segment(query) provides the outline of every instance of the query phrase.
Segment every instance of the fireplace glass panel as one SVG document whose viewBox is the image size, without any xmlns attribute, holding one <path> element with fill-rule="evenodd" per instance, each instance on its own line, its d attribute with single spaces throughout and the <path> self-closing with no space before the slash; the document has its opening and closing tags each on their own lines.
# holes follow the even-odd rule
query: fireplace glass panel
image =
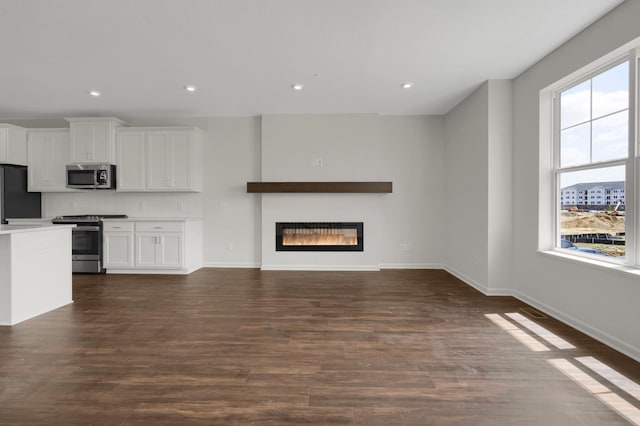
<svg viewBox="0 0 640 426">
<path fill-rule="evenodd" d="M 363 251 L 363 222 L 340 222 L 336 223 L 324 222 L 291 222 L 287 223 L 279 222 L 276 225 L 276 251 Z"/>
</svg>

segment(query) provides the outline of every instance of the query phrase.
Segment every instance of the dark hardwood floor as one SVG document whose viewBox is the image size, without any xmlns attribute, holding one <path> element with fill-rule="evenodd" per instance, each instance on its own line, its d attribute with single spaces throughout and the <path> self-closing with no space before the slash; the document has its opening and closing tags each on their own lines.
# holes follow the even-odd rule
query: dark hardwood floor
<svg viewBox="0 0 640 426">
<path fill-rule="evenodd" d="M 509 297 L 486 297 L 442 271 L 322 272 L 263 272 L 247 269 L 204 269 L 188 276 L 74 275 L 74 304 L 10 327 L 0 327 L 0 425 L 104 425 L 267 424 L 427 425 L 432 424 L 479 425 L 604 425 L 629 424 L 626 419 L 604 403 L 602 391 L 590 391 L 553 366 L 548 360 L 564 359 L 626 404 L 628 414 L 640 409 L 640 400 L 577 362 L 576 357 L 592 357 L 640 384 L 640 364 L 551 318 L 535 319 L 519 310 L 527 305 Z M 560 350 L 509 318 L 506 313 L 519 313 L 577 347 Z M 484 315 L 495 314 L 548 347 L 547 351 L 534 352 Z"/>
</svg>

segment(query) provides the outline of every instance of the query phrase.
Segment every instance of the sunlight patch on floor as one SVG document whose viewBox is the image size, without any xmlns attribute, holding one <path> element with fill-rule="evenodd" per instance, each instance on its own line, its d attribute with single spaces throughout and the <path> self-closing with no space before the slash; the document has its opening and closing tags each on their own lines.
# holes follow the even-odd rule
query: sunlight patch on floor
<svg viewBox="0 0 640 426">
<path fill-rule="evenodd" d="M 550 331 L 518 313 L 506 313 L 505 315 L 517 322 L 554 346 L 559 349 L 575 349 L 575 346 L 566 341 Z"/>
<path fill-rule="evenodd" d="M 526 346 L 531 350 L 535 352 L 549 351 L 549 348 L 511 322 L 502 317 L 500 314 L 485 314 L 486 317 Z"/>
<path fill-rule="evenodd" d="M 586 390 L 594 395 L 610 408 L 635 425 L 640 426 L 640 410 L 616 394 L 566 359 L 552 359 L 547 361 L 553 366 Z"/>
<path fill-rule="evenodd" d="M 592 357 L 578 357 L 575 359 L 584 365 L 619 388 L 640 401 L 640 385 L 636 383 L 600 361 Z"/>
</svg>

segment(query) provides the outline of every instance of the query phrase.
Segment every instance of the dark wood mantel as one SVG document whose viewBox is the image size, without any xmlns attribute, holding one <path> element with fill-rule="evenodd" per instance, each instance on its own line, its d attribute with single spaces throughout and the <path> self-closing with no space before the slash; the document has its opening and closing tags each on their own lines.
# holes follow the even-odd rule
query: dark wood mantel
<svg viewBox="0 0 640 426">
<path fill-rule="evenodd" d="M 392 182 L 247 182 L 247 193 L 392 193 Z"/>
</svg>

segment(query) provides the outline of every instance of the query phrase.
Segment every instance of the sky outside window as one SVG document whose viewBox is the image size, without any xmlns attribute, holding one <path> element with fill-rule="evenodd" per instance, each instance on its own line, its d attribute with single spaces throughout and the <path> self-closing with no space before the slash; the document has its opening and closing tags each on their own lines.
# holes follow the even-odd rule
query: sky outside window
<svg viewBox="0 0 640 426">
<path fill-rule="evenodd" d="M 577 85 L 561 93 L 560 101 L 561 115 L 560 146 L 560 167 L 577 166 L 626 158 L 628 154 L 628 108 L 629 86 L 629 63 L 624 62 L 591 79 Z M 604 168 L 600 174 L 593 172 L 594 182 L 617 180 Z M 563 182 L 562 187 L 573 184 L 577 182 Z"/>
</svg>

